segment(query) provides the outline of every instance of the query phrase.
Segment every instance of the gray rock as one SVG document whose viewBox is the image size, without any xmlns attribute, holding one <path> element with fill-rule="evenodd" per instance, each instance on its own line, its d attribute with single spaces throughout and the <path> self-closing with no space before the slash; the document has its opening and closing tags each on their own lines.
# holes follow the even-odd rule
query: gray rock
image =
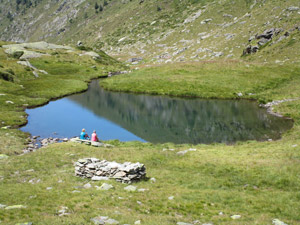
<svg viewBox="0 0 300 225">
<path fill-rule="evenodd" d="M 299 11 L 300 8 L 295 6 L 291 6 L 286 9 L 289 11 Z"/>
<path fill-rule="evenodd" d="M 206 19 L 202 21 L 201 20 L 201 24 L 206 24 L 212 21 L 212 19 L 208 18 L 210 19 Z"/>
<path fill-rule="evenodd" d="M 85 189 L 89 189 L 93 187 L 92 186 L 90 183 L 88 183 L 83 186 Z"/>
<path fill-rule="evenodd" d="M 136 188 L 138 187 L 131 185 L 128 186 L 123 189 L 129 192 L 134 192 L 138 189 Z"/>
<path fill-rule="evenodd" d="M 137 225 L 141 224 L 141 222 L 142 221 L 138 220 L 137 221 L 136 220 L 134 224 Z"/>
<path fill-rule="evenodd" d="M 181 222 L 177 222 L 177 225 L 194 225 L 190 223 Z"/>
<path fill-rule="evenodd" d="M 270 39 L 262 38 L 257 42 L 259 46 L 261 46 L 265 44 L 270 41 Z"/>
<path fill-rule="evenodd" d="M 99 189 L 102 190 L 108 190 L 113 189 L 115 188 L 111 185 L 106 183 L 103 183 L 100 187 Z"/>
<path fill-rule="evenodd" d="M 3 208 L 7 207 L 5 206 L 7 205 L 0 204 L 0 209 Z"/>
<path fill-rule="evenodd" d="M 98 217 L 92 218 L 91 221 L 92 222 L 97 225 L 113 224 L 119 224 L 119 221 L 112 219 L 109 218 L 105 216 L 100 216 Z"/>
<path fill-rule="evenodd" d="M 232 215 L 231 218 L 234 220 L 242 218 L 241 217 L 241 215 Z"/>
<path fill-rule="evenodd" d="M 109 180 L 109 178 L 108 177 L 100 176 L 94 176 L 90 179 L 93 181 L 98 181 Z"/>
<path fill-rule="evenodd" d="M 273 219 L 272 222 L 272 224 L 277 225 L 287 225 L 287 224 L 283 222 L 278 219 Z"/>
</svg>

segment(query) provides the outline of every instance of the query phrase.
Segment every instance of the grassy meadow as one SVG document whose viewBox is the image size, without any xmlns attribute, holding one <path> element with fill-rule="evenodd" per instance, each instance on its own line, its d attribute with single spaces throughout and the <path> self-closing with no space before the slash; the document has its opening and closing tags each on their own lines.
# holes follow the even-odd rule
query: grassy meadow
<svg viewBox="0 0 300 225">
<path fill-rule="evenodd" d="M 300 100 L 286 102 L 276 106 L 274 110 L 294 119 L 295 123 L 293 128 L 276 141 L 262 142 L 253 141 L 239 142 L 233 145 L 218 144 L 204 145 L 175 145 L 171 143 L 157 144 L 134 142 L 123 143 L 116 140 L 109 141 L 113 148 L 99 148 L 73 143 L 52 144 L 29 154 L 21 155 L 28 136 L 15 128 L 26 122 L 24 108 L 44 104 L 50 99 L 85 90 L 89 80 L 103 75 L 112 70 L 124 69 L 122 65 L 113 62 L 109 65 L 93 61 L 90 57 L 79 57 L 74 53 L 59 52 L 46 57 L 29 60 L 37 68 L 49 72 L 36 78 L 21 65 L 16 64 L 16 60 L 5 55 L 0 47 L 0 64 L 4 70 L 13 69 L 15 82 L 0 80 L 0 105 L 0 124 L 0 153 L 7 156 L 0 155 L 0 218 L 2 224 L 13 224 L 29 222 L 36 224 L 93 224 L 90 219 L 99 216 L 107 216 L 118 221 L 122 224 L 133 224 L 139 220 L 144 224 L 175 224 L 182 222 L 193 224 L 272 224 L 272 219 L 278 219 L 288 224 L 300 224 L 300 163 Z M 140 69 L 128 75 L 117 76 L 100 81 L 102 86 L 111 90 L 156 94 L 210 98 L 238 98 L 256 99 L 262 102 L 291 98 L 300 98 L 300 78 L 299 67 L 294 64 L 278 65 L 274 64 L 267 65 L 237 61 L 216 61 L 218 62 L 185 63 Z M 114 185 L 114 189 L 106 191 L 97 190 L 97 186 L 101 186 L 104 181 L 95 182 L 74 176 L 74 162 L 83 157 L 93 157 L 119 162 L 140 162 L 146 165 L 148 178 L 156 178 L 156 183 L 148 180 L 133 184 L 145 192 L 126 192 L 123 188 L 128 186 L 112 180 L 104 182 Z M 176 153 L 193 147 L 196 151 L 180 155 Z M 11 206 L 20 205 L 24 208 L 8 209 L 1 205 Z M 67 207 L 66 211 L 67 215 L 59 216 L 62 207 Z M 87 182 L 93 186 L 89 190 L 83 187 Z M 231 215 L 240 215 L 240 219 L 232 219 Z M 244 95 L 239 97 L 238 92 Z"/>
</svg>

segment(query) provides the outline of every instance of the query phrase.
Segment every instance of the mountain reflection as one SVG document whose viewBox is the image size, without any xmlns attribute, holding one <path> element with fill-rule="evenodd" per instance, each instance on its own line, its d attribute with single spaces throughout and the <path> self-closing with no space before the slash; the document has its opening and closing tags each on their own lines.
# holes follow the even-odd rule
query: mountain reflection
<svg viewBox="0 0 300 225">
<path fill-rule="evenodd" d="M 280 118 L 267 114 L 266 110 L 259 108 L 255 102 L 245 101 L 221 100 L 211 100 L 191 99 L 173 98 L 162 96 L 152 96 L 113 92 L 106 91 L 99 87 L 98 81 L 94 80 L 91 84 L 87 92 L 69 97 L 69 99 L 77 103 L 90 110 L 95 114 L 105 118 L 115 123 L 136 135 L 149 142 L 158 143 L 170 142 L 179 143 L 190 143 L 194 144 L 219 142 L 232 143 L 237 141 L 250 140 L 255 139 L 257 140 L 278 139 L 283 132 L 292 127 L 292 121 Z"/>
</svg>

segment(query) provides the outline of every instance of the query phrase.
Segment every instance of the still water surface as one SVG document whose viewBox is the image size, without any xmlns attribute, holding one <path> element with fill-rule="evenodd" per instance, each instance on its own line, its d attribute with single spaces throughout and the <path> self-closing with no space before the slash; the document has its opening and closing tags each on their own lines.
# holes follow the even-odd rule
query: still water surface
<svg viewBox="0 0 300 225">
<path fill-rule="evenodd" d="M 277 117 L 267 113 L 265 109 L 259 108 L 255 102 L 247 101 L 221 100 L 212 100 L 192 99 L 174 98 L 163 96 L 155 96 L 141 95 L 104 91 L 98 84 L 99 81 L 95 80 L 90 84 L 88 91 L 51 102 L 47 105 L 38 108 L 25 110 L 29 115 L 27 125 L 20 130 L 30 132 L 33 136 L 38 135 L 43 138 L 50 137 L 71 137 L 78 136 L 82 128 L 85 128 L 90 136 L 93 130 L 96 130 L 100 139 L 103 140 L 118 139 L 122 141 L 130 141 L 134 140 L 158 143 L 172 142 L 177 143 L 212 143 L 217 142 L 232 143 L 237 141 L 252 140 L 259 140 L 276 139 L 280 138 L 281 134 L 292 127 L 292 121 Z"/>
</svg>

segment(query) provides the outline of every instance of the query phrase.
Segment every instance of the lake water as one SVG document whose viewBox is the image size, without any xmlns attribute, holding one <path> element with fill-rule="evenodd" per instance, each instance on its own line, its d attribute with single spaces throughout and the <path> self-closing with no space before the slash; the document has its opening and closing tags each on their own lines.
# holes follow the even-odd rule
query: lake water
<svg viewBox="0 0 300 225">
<path fill-rule="evenodd" d="M 212 100 L 173 98 L 164 96 L 158 96 L 140 95 L 106 91 L 99 87 L 98 80 L 93 80 L 86 92 L 70 96 L 59 100 L 53 101 L 44 106 L 33 109 L 25 110 L 29 115 L 27 125 L 21 128 L 21 130 L 43 138 L 52 137 L 71 137 L 78 136 L 84 127 L 90 136 L 92 131 L 96 130 L 100 140 L 117 139 L 121 141 L 132 141 L 134 140 L 146 142 L 161 143 L 169 142 L 178 143 L 212 143 L 217 142 L 232 143 L 237 141 L 279 139 L 282 133 L 293 127 L 293 122 L 267 113 L 265 109 L 259 108 L 256 102 L 231 100 Z"/>
</svg>

